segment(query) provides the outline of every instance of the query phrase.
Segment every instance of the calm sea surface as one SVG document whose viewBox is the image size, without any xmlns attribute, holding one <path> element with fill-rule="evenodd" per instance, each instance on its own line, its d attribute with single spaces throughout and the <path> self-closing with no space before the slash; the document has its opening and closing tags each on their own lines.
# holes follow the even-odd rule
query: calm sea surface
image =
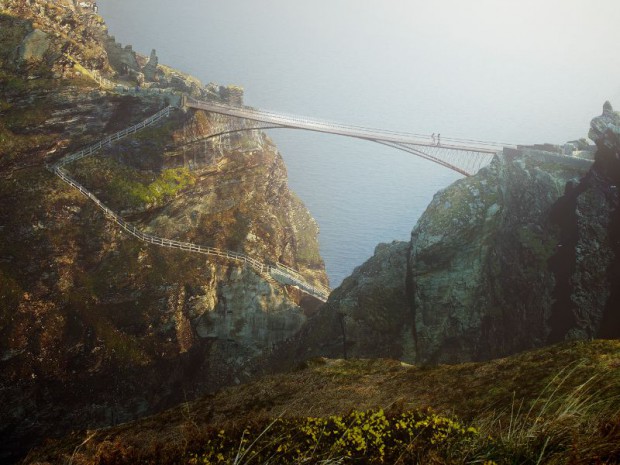
<svg viewBox="0 0 620 465">
<path fill-rule="evenodd" d="M 404 0 L 296 0 L 98 0 L 100 11 L 116 39 L 147 55 L 156 48 L 160 63 L 171 65 L 208 82 L 243 85 L 247 105 L 354 124 L 419 133 L 514 143 L 562 142 L 586 136 L 590 119 L 600 113 L 605 99 L 620 107 L 620 3 L 616 0 L 470 0 L 430 1 Z M 458 174 L 415 157 L 370 142 L 292 130 L 274 130 L 270 132 L 287 163 L 290 185 L 311 211 L 321 227 L 320 244 L 333 287 L 371 255 L 377 243 L 406 239 L 435 192 L 459 178 Z"/>
</svg>

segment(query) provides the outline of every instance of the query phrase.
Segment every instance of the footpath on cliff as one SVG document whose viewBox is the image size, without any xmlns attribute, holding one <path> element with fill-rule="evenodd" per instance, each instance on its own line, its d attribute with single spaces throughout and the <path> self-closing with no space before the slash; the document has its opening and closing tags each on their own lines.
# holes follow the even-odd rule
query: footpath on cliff
<svg viewBox="0 0 620 465">
<path fill-rule="evenodd" d="M 477 175 L 457 182 L 437 194 L 412 232 L 411 242 L 379 245 L 373 257 L 354 272 L 298 333 L 269 356 L 262 369 L 288 371 L 230 388 L 148 418 L 107 429 L 83 431 L 30 452 L 25 463 L 60 463 L 68 459 L 81 464 L 154 462 L 159 463 L 347 463 L 620 464 L 620 351 L 617 296 L 620 245 L 617 186 L 620 179 L 620 115 L 606 102 L 602 115 L 592 120 L 590 136 L 596 144 L 594 164 L 550 152 L 547 145 L 506 150 Z"/>
<path fill-rule="evenodd" d="M 156 53 L 143 57 L 108 36 L 104 22 L 90 6 L 78 7 L 71 1 L 1 1 L 0 6 L 0 331 L 0 461 L 14 460 L 39 441 L 77 428 L 111 425 L 137 418 L 248 378 L 248 367 L 295 333 L 319 304 L 292 286 L 286 286 L 229 261 L 154 246 L 127 235 L 98 206 L 45 168 L 66 157 L 136 124 L 179 100 L 181 94 L 239 104 L 244 94 L 237 86 L 202 85 L 198 80 L 158 63 Z M 328 285 L 317 241 L 318 227 L 303 204 L 288 188 L 284 163 L 274 144 L 259 130 L 212 138 L 206 136 L 242 126 L 244 122 L 199 111 L 174 111 L 167 117 L 129 137 L 101 148 L 96 154 L 65 165 L 66 173 L 120 217 L 146 234 L 235 252 L 273 264 L 283 263 L 317 286 Z"/>
</svg>

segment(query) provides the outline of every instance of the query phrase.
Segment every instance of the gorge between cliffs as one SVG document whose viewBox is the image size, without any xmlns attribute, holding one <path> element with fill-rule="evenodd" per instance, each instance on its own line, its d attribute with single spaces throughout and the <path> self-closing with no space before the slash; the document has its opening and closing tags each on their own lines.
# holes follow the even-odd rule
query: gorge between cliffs
<svg viewBox="0 0 620 465">
<path fill-rule="evenodd" d="M 270 413 L 279 401 L 268 397 L 289 383 L 288 378 L 313 370 L 308 386 L 326 376 L 325 386 L 344 375 L 389 378 L 401 370 L 487 362 L 549 346 L 620 337 L 620 116 L 608 101 L 591 123 L 589 137 L 559 146 L 548 144 L 506 147 L 486 167 L 438 192 L 413 228 L 410 240 L 377 245 L 373 256 L 354 270 L 323 302 L 304 291 L 301 281 L 322 290 L 330 285 L 318 243 L 319 225 L 288 184 L 286 164 L 271 138 L 254 122 L 184 106 L 188 98 L 242 107 L 244 89 L 231 85 L 203 84 L 194 77 L 159 63 L 155 50 L 146 57 L 115 41 L 91 2 L 0 0 L 0 462 L 57 463 L 37 456 L 54 439 L 77 447 L 84 431 L 106 431 L 159 414 L 173 416 L 190 401 L 212 400 L 201 421 L 217 423 L 227 416 L 219 396 L 244 399 L 228 409 L 233 423 L 237 409 Z M 217 257 L 160 247 L 142 240 L 149 236 L 231 253 Z M 114 136 L 164 111 L 167 116 L 113 142 Z M 247 398 L 238 393 L 272 378 L 280 380 Z M 62 160 L 102 141 L 97 150 L 62 165 Z M 268 272 L 229 258 L 235 254 L 260 262 Z M 270 269 L 279 269 L 296 279 L 276 280 Z M 601 344 L 601 351 L 609 350 L 615 367 L 618 349 Z M 68 457 L 62 446 L 44 457 Z M 125 463 L 102 455 L 94 463 Z M 58 165 L 72 182 L 55 175 Z M 384 399 L 392 408 L 404 400 Z M 361 382 L 350 389 L 364 390 Z"/>
<path fill-rule="evenodd" d="M 317 317 L 308 323 L 287 353 L 297 353 L 296 362 L 310 355 L 369 357 L 385 356 L 420 364 L 457 363 L 495 358 L 565 340 L 618 337 L 617 272 L 618 157 L 616 144 L 618 116 L 607 103 L 603 115 L 593 120 L 591 136 L 599 145 L 594 164 L 587 160 L 560 155 L 536 146 L 506 149 L 476 175 L 457 182 L 437 194 L 413 230 L 410 241 L 378 245 L 374 256 L 358 268 L 332 295 Z"/>
</svg>

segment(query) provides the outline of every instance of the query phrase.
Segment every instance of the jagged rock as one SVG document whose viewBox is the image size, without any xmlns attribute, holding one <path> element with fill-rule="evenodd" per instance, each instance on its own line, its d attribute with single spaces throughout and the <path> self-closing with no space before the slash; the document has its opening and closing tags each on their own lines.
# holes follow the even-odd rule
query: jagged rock
<svg viewBox="0 0 620 465">
<path fill-rule="evenodd" d="M 607 269 L 613 256 L 608 229 L 610 214 L 617 204 L 618 198 L 600 195 L 608 188 L 589 181 L 591 175 L 586 175 L 590 163 L 532 150 L 504 150 L 504 154 L 473 178 L 460 181 L 436 196 L 412 233 L 409 284 L 414 291 L 413 307 L 418 345 L 418 362 L 456 362 L 493 358 L 566 338 L 590 338 L 599 336 L 611 285 L 607 278 Z"/>
<path fill-rule="evenodd" d="M 61 85 L 48 78 L 29 81 L 14 64 L 19 45 L 35 23 L 56 40 L 67 39 L 63 64 L 74 73 L 109 68 L 103 46 L 108 38 L 91 14 L 78 14 L 47 0 L 4 0 L 8 13 L 0 16 L 0 63 L 3 79 L 21 84 L 0 86 L 0 179 L 0 414 L 0 462 L 4 463 L 31 444 L 64 430 L 124 422 L 246 378 L 247 366 L 297 331 L 307 317 L 305 300 L 295 288 L 284 288 L 267 275 L 227 260 L 152 246 L 122 232 L 96 205 L 49 172 L 44 165 L 143 120 L 169 104 L 167 93 L 102 91 L 93 80 L 81 79 L 78 84 L 60 72 Z M 259 131 L 218 138 L 215 146 L 203 140 L 213 130 L 226 130 L 234 125 L 228 118 L 178 110 L 159 125 L 148 128 L 105 151 L 66 167 L 116 211 L 129 210 L 127 220 L 159 235 L 241 252 L 265 262 L 282 262 L 297 269 L 312 282 L 328 284 L 317 243 L 318 228 L 305 207 L 288 189 L 285 166 L 275 146 Z M 202 93 L 198 79 L 166 69 L 166 73 L 178 75 L 191 92 Z M 152 200 L 147 196 L 173 188 L 175 194 Z M 34 69 L 51 76 L 47 58 Z M 129 198 L 139 199 L 137 208 L 123 208 Z M 181 169 L 181 177 L 166 177 L 167 170 Z M 123 163 L 133 152 L 139 160 L 133 164 Z M 152 180 L 165 181 L 149 191 Z M 178 190 L 178 179 L 189 182 Z M 31 56 L 51 53 L 34 50 Z"/>
<path fill-rule="evenodd" d="M 588 136 L 592 140 L 599 146 L 604 146 L 608 148 L 620 147 L 620 113 L 614 111 L 610 102 L 606 101 L 603 107 L 603 111 L 602 115 L 593 118 L 591 122 L 591 127 Z"/>
<path fill-rule="evenodd" d="M 3 0 L 3 12 L 10 13 L 0 18 L 0 37 L 3 49 L 2 56 L 8 50 L 15 51 L 13 61 L 20 62 L 22 71 L 26 71 L 39 78 L 44 67 L 51 68 L 52 74 L 58 77 L 78 77 L 81 73 L 74 69 L 75 61 L 88 70 L 109 71 L 107 57 L 99 38 L 105 34 L 105 26 L 98 16 L 89 14 L 85 16 L 75 9 L 72 1 L 53 2 L 45 0 Z M 27 24 L 29 34 L 34 29 L 38 31 L 27 40 L 35 39 L 32 43 L 14 44 L 15 30 L 20 23 Z M 19 60 L 20 51 L 25 53 L 25 60 Z M 47 34 L 46 38 L 40 32 Z"/>
<path fill-rule="evenodd" d="M 156 81 L 157 72 L 158 60 L 155 49 L 153 49 L 150 55 L 149 60 L 142 70 L 144 77 L 147 81 Z"/>
<path fill-rule="evenodd" d="M 112 36 L 106 38 L 104 44 L 108 59 L 110 64 L 114 70 L 121 75 L 127 75 L 141 71 L 136 56 L 131 45 L 123 46 L 115 40 L 116 39 Z"/>
<path fill-rule="evenodd" d="M 308 355 L 343 356 L 345 347 L 348 356 L 374 357 L 393 356 L 419 363 L 453 363 L 493 358 L 562 340 L 620 336 L 620 291 L 617 286 L 620 278 L 620 205 L 617 186 L 620 175 L 602 160 L 609 160 L 611 150 L 599 147 L 596 163 L 530 148 L 506 149 L 475 176 L 461 180 L 437 193 L 413 230 L 410 244 L 392 246 L 389 254 L 376 254 L 333 291 L 325 307 L 300 333 L 294 345 L 287 348 L 297 363 Z M 615 118 L 606 107 L 606 118 Z"/>
<path fill-rule="evenodd" d="M 355 269 L 331 295 L 327 303 L 316 316 L 312 318 L 294 342 L 282 348 L 274 357 L 274 364 L 279 365 L 294 358 L 293 363 L 315 356 L 371 358 L 377 356 L 395 358 L 410 362 L 415 362 L 415 346 L 413 324 L 413 318 L 407 298 L 406 283 L 408 243 L 396 241 L 390 244 L 380 244 L 376 247 L 374 255 L 366 262 Z"/>
<path fill-rule="evenodd" d="M 244 92 L 242 87 L 233 85 L 226 86 L 219 86 L 219 92 L 220 96 L 223 101 L 232 105 L 239 106 L 243 106 L 243 98 Z"/>
</svg>

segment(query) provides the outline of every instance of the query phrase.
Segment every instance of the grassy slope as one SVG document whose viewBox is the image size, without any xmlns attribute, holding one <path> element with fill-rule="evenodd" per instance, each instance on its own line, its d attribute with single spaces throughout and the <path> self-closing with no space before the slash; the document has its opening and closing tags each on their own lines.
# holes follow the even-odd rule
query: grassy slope
<svg viewBox="0 0 620 465">
<path fill-rule="evenodd" d="M 430 454 L 440 463 L 483 463 L 487 458 L 502 463 L 544 463 L 620 463 L 620 341 L 594 341 L 566 343 L 489 362 L 435 367 L 413 367 L 389 360 L 316 360 L 295 372 L 266 377 L 253 383 L 223 390 L 217 394 L 140 421 L 104 430 L 78 433 L 30 456 L 29 461 L 47 459 L 57 463 L 73 454 L 73 463 L 131 463 L 136 460 L 154 459 L 158 462 L 190 463 L 195 452 L 200 463 L 209 463 L 204 447 L 222 427 L 231 444 L 239 444 L 243 429 L 251 423 L 256 434 L 269 426 L 272 417 L 305 419 L 288 428 L 304 428 L 308 417 L 323 417 L 381 408 L 388 412 L 425 411 L 429 406 L 439 415 L 456 417 L 480 431 L 477 441 L 459 445 L 463 456 L 457 459 L 445 455 L 445 450 Z M 74 451 L 87 438 L 86 443 Z"/>
</svg>

